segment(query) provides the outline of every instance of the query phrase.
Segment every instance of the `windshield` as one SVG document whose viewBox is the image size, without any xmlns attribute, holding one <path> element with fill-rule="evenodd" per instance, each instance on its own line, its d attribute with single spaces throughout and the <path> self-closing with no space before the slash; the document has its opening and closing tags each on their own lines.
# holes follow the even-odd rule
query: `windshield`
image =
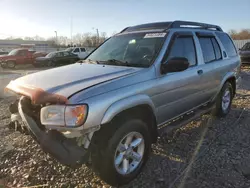
<svg viewBox="0 0 250 188">
<path fill-rule="evenodd" d="M 19 50 L 15 49 L 15 50 L 10 51 L 8 55 L 16 55 Z"/>
<path fill-rule="evenodd" d="M 69 48 L 68 48 L 64 51 L 72 52 L 73 50 L 73 48 L 71 47 Z"/>
<path fill-rule="evenodd" d="M 48 54 L 44 57 L 46 57 L 50 58 L 55 56 L 56 53 L 54 52 L 52 52 Z"/>
<path fill-rule="evenodd" d="M 242 50 L 250 50 L 250 43 L 246 43 L 242 48 Z"/>
<path fill-rule="evenodd" d="M 87 59 L 90 60 L 100 62 L 103 64 L 107 64 L 111 61 L 118 62 L 116 65 L 132 66 L 143 67 L 149 67 L 156 56 L 162 45 L 164 41 L 166 33 L 134 33 L 132 34 L 128 34 L 115 36 L 111 38 L 102 45 L 91 54 Z M 120 62 L 124 62 L 123 64 Z"/>
</svg>

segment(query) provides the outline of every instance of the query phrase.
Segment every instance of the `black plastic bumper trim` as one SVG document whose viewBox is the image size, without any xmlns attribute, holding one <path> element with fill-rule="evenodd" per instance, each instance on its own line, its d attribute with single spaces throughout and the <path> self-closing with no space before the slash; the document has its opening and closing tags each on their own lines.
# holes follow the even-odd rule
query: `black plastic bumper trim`
<svg viewBox="0 0 250 188">
<path fill-rule="evenodd" d="M 40 145 L 43 150 L 48 153 L 56 159 L 61 163 L 72 167 L 85 163 L 88 159 L 88 151 L 83 148 L 78 146 L 76 143 L 71 140 L 67 138 L 61 133 L 55 130 L 51 131 L 45 132 L 40 129 L 35 121 L 28 115 L 24 112 L 25 98 L 26 97 L 22 97 L 19 102 L 18 109 L 20 115 L 24 123 L 28 128 L 33 136 L 35 136 L 36 140 Z"/>
</svg>

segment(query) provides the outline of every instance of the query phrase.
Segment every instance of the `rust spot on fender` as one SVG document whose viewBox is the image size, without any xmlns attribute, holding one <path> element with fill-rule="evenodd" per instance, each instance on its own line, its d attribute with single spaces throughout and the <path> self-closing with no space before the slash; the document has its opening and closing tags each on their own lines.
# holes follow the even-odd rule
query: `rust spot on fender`
<svg viewBox="0 0 250 188">
<path fill-rule="evenodd" d="M 28 86 L 23 84 L 17 83 L 14 81 L 12 81 L 6 86 L 5 91 L 11 91 L 18 94 L 26 96 L 30 98 L 33 104 L 43 104 L 47 103 L 58 104 L 66 104 L 68 101 L 69 100 L 65 97 L 61 95 L 50 93 L 47 92 L 40 88 L 37 88 L 32 86 Z"/>
</svg>

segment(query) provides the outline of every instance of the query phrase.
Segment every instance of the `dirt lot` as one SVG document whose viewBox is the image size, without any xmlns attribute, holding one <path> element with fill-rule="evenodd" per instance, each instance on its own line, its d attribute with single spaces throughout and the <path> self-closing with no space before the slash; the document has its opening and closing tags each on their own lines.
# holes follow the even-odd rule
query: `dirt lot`
<svg viewBox="0 0 250 188">
<path fill-rule="evenodd" d="M 230 113 L 226 118 L 216 119 L 208 115 L 204 116 L 199 120 L 192 122 L 181 128 L 174 130 L 170 133 L 166 133 L 162 130 L 162 136 L 154 147 L 150 158 L 142 173 L 133 182 L 123 187 L 146 187 L 150 188 L 159 187 L 179 187 L 183 188 L 204 187 L 240 187 L 245 188 L 250 186 L 250 139 L 249 135 L 250 131 L 250 70 L 246 66 L 242 71 L 242 84 L 233 103 L 233 108 Z M 13 98 L 0 99 L 0 181 L 11 187 L 28 187 L 32 186 L 57 187 L 110 187 L 103 182 L 87 167 L 83 166 L 79 169 L 71 169 L 60 164 L 41 151 L 38 145 L 29 136 L 8 130 L 6 126 L 9 122 L 9 113 L 7 109 Z"/>
</svg>

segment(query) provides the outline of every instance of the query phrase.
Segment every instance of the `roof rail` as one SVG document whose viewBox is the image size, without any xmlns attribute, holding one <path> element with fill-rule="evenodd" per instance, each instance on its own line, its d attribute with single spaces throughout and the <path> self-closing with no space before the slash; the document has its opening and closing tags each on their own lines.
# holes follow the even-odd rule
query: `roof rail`
<svg viewBox="0 0 250 188">
<path fill-rule="evenodd" d="M 177 20 L 178 21 L 168 22 L 159 22 L 143 24 L 129 27 L 124 28 L 120 33 L 133 31 L 137 31 L 151 29 L 162 29 L 166 31 L 167 30 L 173 28 L 189 28 L 202 29 L 215 30 L 219 31 L 223 31 L 220 26 L 203 23 L 187 21 L 183 21 Z"/>
<path fill-rule="evenodd" d="M 170 28 L 182 28 L 189 27 L 189 28 L 191 27 L 203 29 L 214 29 L 218 31 L 224 31 L 221 29 L 222 28 L 216 25 L 213 25 L 204 23 L 196 22 L 184 21 L 176 20 L 178 21 L 173 21 L 171 24 L 166 30 Z"/>
<path fill-rule="evenodd" d="M 118 33 L 118 34 L 121 33 L 122 33 L 130 27 L 127 27 L 125 28 Z"/>
</svg>

